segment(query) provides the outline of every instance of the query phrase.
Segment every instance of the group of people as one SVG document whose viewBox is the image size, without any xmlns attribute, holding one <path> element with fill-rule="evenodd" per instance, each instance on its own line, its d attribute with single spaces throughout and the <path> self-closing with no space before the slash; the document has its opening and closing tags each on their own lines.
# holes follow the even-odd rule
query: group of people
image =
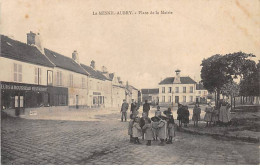
<svg viewBox="0 0 260 168">
<path fill-rule="evenodd" d="M 205 113 L 204 121 L 208 122 L 206 126 L 218 125 L 223 125 L 227 126 L 229 123 L 231 119 L 230 114 L 230 106 L 227 102 L 223 101 L 220 101 L 218 106 L 212 106 L 211 102 L 210 104 L 209 102 L 208 105 L 205 109 L 206 115 Z"/>
<path fill-rule="evenodd" d="M 176 128 L 174 123 L 174 119 L 170 107 L 167 111 L 163 111 L 164 115 L 163 116 L 160 110 L 160 107 L 158 106 L 154 116 L 150 118 L 148 117 L 149 115 L 150 106 L 146 101 L 144 105 L 143 106 L 143 110 L 142 117 L 138 117 L 138 108 L 134 109 L 131 111 L 129 124 L 128 129 L 128 134 L 130 137 L 130 142 L 136 144 L 141 144 L 139 140 L 139 138 L 143 138 L 142 139 L 147 141 L 146 145 L 151 147 L 151 144 L 152 140 L 157 141 L 159 138 L 160 142 L 159 145 L 161 146 L 165 145 L 165 141 L 167 144 L 171 144 L 174 136 L 175 136 L 175 130 Z"/>
<path fill-rule="evenodd" d="M 178 108 L 177 113 L 178 117 L 177 115 L 177 120 L 179 120 L 179 125 L 181 128 L 183 123 L 185 128 L 186 127 L 187 127 L 188 122 L 189 124 L 189 119 L 190 113 L 188 109 L 188 106 L 185 106 L 181 104 L 178 104 Z"/>
</svg>

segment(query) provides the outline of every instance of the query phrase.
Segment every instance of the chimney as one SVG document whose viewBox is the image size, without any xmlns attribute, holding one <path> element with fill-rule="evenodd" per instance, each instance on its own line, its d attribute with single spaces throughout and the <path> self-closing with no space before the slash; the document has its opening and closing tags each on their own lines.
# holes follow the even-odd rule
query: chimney
<svg viewBox="0 0 260 168">
<path fill-rule="evenodd" d="M 72 54 L 72 58 L 75 62 L 79 63 L 79 58 L 77 50 L 74 50 Z"/>
<path fill-rule="evenodd" d="M 173 83 L 181 83 L 180 78 L 180 72 L 182 72 L 178 69 L 174 72 L 176 72 L 175 78 Z"/>
<path fill-rule="evenodd" d="M 41 41 L 40 33 L 36 33 L 38 34 L 32 32 L 31 30 L 30 33 L 27 33 L 27 44 L 29 45 L 36 46 L 42 53 L 43 51 L 43 49 Z"/>
<path fill-rule="evenodd" d="M 95 62 L 96 61 L 92 60 L 90 65 L 94 70 L 95 68 Z"/>
<path fill-rule="evenodd" d="M 102 66 L 102 72 L 104 73 L 108 73 L 107 68 L 104 66 Z"/>
</svg>

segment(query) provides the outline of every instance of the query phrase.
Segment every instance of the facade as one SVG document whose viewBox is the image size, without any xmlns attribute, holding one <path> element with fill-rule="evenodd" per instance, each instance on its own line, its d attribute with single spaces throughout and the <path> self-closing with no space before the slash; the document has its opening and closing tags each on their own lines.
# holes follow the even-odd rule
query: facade
<svg viewBox="0 0 260 168">
<path fill-rule="evenodd" d="M 158 105 L 159 103 L 159 89 L 157 88 L 153 88 L 149 89 L 141 89 L 141 93 L 142 103 L 146 102 L 144 101 L 146 100 L 153 105 Z"/>
<path fill-rule="evenodd" d="M 88 107 L 88 88 L 87 90 L 88 82 L 88 73 L 80 66 L 77 51 L 72 52 L 72 58 L 67 57 L 58 53 L 45 48 L 44 52 L 48 59 L 55 65 L 53 73 L 53 86 L 59 87 L 63 87 L 68 88 L 68 98 L 67 102 L 69 107 L 81 108 Z"/>
<path fill-rule="evenodd" d="M 201 83 L 197 83 L 199 84 L 196 84 L 196 91 L 195 89 L 196 97 L 196 102 L 203 103 L 207 103 L 207 99 L 209 94 L 207 90 L 205 89 Z"/>
<path fill-rule="evenodd" d="M 15 115 L 24 114 L 26 108 L 32 108 L 54 106 L 67 106 L 68 89 L 63 87 L 57 87 L 53 85 L 53 78 L 54 64 L 50 62 L 42 52 L 35 46 L 26 44 L 9 38 L 5 36 L 1 35 L 1 48 L 0 63 L 1 69 L 0 73 L 1 89 L 1 110 L 8 110 L 12 113 L 17 113 Z M 58 100 L 62 97 L 65 101 L 61 102 Z"/>
<path fill-rule="evenodd" d="M 109 73 L 103 65 L 101 72 L 95 68 L 95 63 L 93 60 L 89 66 L 80 63 L 78 54 L 76 50 L 73 52 L 71 57 L 68 57 L 46 48 L 41 44 L 39 32 L 38 34 L 31 32 L 27 34 L 27 44 L 12 39 L 1 34 L 1 48 L 0 63 L 1 69 L 0 74 L 1 90 L 1 110 L 10 111 L 19 115 L 24 113 L 25 109 L 31 108 L 48 107 L 67 107 L 74 108 L 97 107 L 120 107 L 124 98 L 129 100 L 133 99 L 138 100 L 138 90 L 132 86 L 125 86 L 119 77 L 115 77 L 113 73 Z"/>
<path fill-rule="evenodd" d="M 205 90 L 202 90 L 203 92 L 196 91 L 196 84 L 197 84 L 194 80 L 189 77 L 181 77 L 180 74 L 180 70 L 175 70 L 176 74 L 175 77 L 170 77 L 166 78 L 159 83 L 159 104 L 162 106 L 170 106 L 174 105 L 175 107 L 178 103 L 185 104 L 189 104 L 193 103 L 197 101 L 199 96 L 203 95 Z"/>
<path fill-rule="evenodd" d="M 102 74 L 102 72 L 95 69 L 95 63 L 96 62 L 92 61 L 90 66 L 89 66 L 82 64 L 80 65 L 90 74 L 88 80 L 89 86 L 88 84 L 89 99 L 88 103 L 89 103 L 91 107 L 111 107 L 111 98 L 112 86 L 111 82 L 106 76 Z"/>
</svg>

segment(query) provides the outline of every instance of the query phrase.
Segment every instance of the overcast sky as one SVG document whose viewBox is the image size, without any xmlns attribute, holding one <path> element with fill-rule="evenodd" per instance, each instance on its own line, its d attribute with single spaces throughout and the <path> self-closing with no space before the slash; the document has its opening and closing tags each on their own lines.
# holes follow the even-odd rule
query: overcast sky
<svg viewBox="0 0 260 168">
<path fill-rule="evenodd" d="M 223 54 L 240 51 L 255 54 L 259 59 L 260 53 L 260 0 L 254 0 L 231 1 L 221 0 L 156 0 L 134 0 L 109 0 L 40 0 L 34 1 L 30 0 L 2 0 L 1 7 L 1 34 L 10 36 L 19 41 L 26 42 L 26 35 L 30 30 L 41 34 L 44 47 L 55 51 L 70 57 L 73 50 L 78 50 L 80 62 L 89 65 L 91 60 L 95 60 L 97 68 L 101 68 L 104 64 L 110 72 L 114 72 L 124 80 L 138 88 L 146 88 L 157 87 L 161 79 L 170 76 L 174 76 L 177 68 L 181 70 L 181 75 L 186 76 L 195 77 L 196 81 L 200 80 L 200 65 L 203 58 L 209 57 L 215 54 Z M 137 11 L 173 11 L 172 15 L 136 15 L 124 16 L 114 15 L 98 16 L 92 15 L 93 11 L 109 11 L 107 10 L 119 11 L 130 10 Z"/>
</svg>

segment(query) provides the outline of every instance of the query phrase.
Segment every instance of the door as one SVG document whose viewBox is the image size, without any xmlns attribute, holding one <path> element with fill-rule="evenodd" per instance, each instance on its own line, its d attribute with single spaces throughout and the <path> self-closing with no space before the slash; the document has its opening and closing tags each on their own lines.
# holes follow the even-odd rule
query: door
<svg viewBox="0 0 260 168">
<path fill-rule="evenodd" d="M 24 96 L 20 96 L 20 92 L 16 97 L 15 95 L 15 114 L 16 116 L 23 115 L 24 115 Z"/>
<path fill-rule="evenodd" d="M 177 103 L 178 105 L 179 101 L 179 96 L 175 96 L 175 103 Z"/>
</svg>

